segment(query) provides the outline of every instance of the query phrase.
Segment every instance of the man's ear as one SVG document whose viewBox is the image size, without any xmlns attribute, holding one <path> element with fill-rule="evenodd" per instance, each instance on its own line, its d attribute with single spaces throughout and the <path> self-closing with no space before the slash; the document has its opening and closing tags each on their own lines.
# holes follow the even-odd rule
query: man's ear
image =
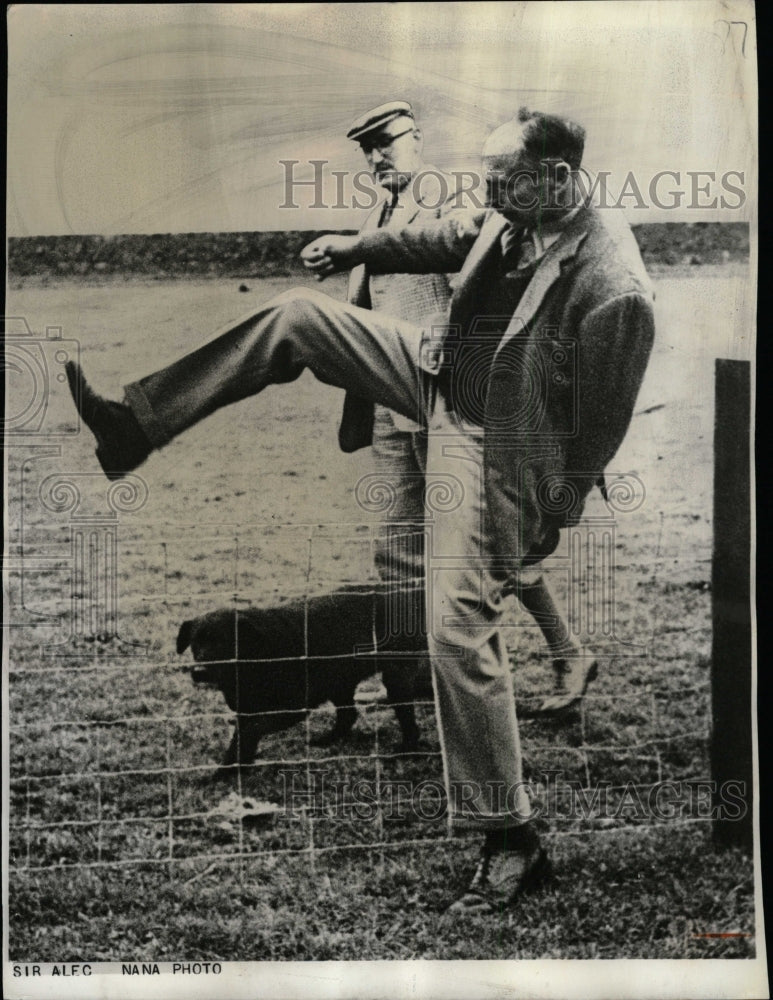
<svg viewBox="0 0 773 1000">
<path fill-rule="evenodd" d="M 569 187 L 573 185 L 573 174 L 571 166 L 564 160 L 551 164 L 551 178 L 554 194 L 560 195 L 567 191 Z"/>
<path fill-rule="evenodd" d="M 191 620 L 187 620 L 182 623 L 179 631 L 176 645 L 177 653 L 181 654 L 189 647 L 191 640 L 193 621 Z"/>
</svg>

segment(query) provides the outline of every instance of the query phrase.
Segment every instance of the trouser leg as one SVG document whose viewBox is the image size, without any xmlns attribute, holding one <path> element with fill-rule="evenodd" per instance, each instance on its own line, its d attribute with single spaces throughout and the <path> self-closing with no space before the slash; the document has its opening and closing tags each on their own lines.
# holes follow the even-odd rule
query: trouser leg
<svg viewBox="0 0 773 1000">
<path fill-rule="evenodd" d="M 452 826 L 495 830 L 527 822 L 531 809 L 523 782 L 521 750 L 510 666 L 502 628 L 501 604 L 504 575 L 496 572 L 484 496 L 483 438 L 482 429 L 460 429 L 440 398 L 430 421 L 426 478 L 428 521 L 426 564 L 429 643 Z"/>
<path fill-rule="evenodd" d="M 389 503 L 384 511 L 375 550 L 375 563 L 381 579 L 405 584 L 416 583 L 424 578 L 424 493 L 427 437 L 425 430 L 408 431 L 399 428 L 389 410 L 379 406 L 376 410 L 373 431 L 373 454 L 376 473 L 375 483 L 388 499 Z"/>
<path fill-rule="evenodd" d="M 414 419 L 422 419 L 431 385 L 431 376 L 421 368 L 421 330 L 412 324 L 343 303 L 313 290 L 296 289 L 279 296 L 219 332 L 213 340 L 169 366 L 126 387 L 126 400 L 152 444 L 158 447 L 222 407 L 259 393 L 266 385 L 294 381 L 306 367 L 323 382 L 354 391 Z"/>
<path fill-rule="evenodd" d="M 530 807 L 522 783 L 521 755 L 508 657 L 502 637 L 499 605 L 502 583 L 491 567 L 489 534 L 484 507 L 482 433 L 459 432 L 441 402 L 435 409 L 429 434 L 427 487 L 431 519 L 428 550 L 425 555 L 429 641 L 452 824 L 495 829 L 527 821 Z M 317 292 L 300 290 L 279 296 L 220 333 L 215 339 L 172 365 L 127 387 L 126 398 L 149 439 L 158 447 L 222 407 L 258 393 L 269 384 L 293 381 L 307 367 L 322 381 L 352 391 L 413 419 L 423 419 L 429 410 L 433 378 L 421 363 L 422 331 L 408 323 L 339 302 Z"/>
<path fill-rule="evenodd" d="M 427 432 L 396 416 L 384 407 L 376 406 L 372 444 L 375 469 L 373 483 L 379 495 L 387 500 L 374 550 L 375 564 L 380 578 L 392 595 L 389 599 L 394 622 L 409 635 L 418 627 L 423 630 L 424 615 L 415 600 L 423 603 L 424 561 L 424 492 Z M 383 680 L 400 725 L 403 736 L 402 749 L 415 749 L 420 735 L 415 718 L 414 700 L 420 693 L 426 693 L 420 660 L 402 658 L 382 663 Z"/>
</svg>

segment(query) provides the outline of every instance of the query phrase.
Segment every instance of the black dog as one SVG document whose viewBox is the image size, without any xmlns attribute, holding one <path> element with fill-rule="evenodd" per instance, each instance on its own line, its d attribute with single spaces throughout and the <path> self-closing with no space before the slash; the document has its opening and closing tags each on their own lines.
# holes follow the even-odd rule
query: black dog
<svg viewBox="0 0 773 1000">
<path fill-rule="evenodd" d="M 308 710 L 331 700 L 337 709 L 336 723 L 326 742 L 338 741 L 349 734 L 357 716 L 353 701 L 356 684 L 379 670 L 402 731 L 401 751 L 416 750 L 419 734 L 412 702 L 417 695 L 431 697 L 423 592 L 418 589 L 389 592 L 382 588 L 353 587 L 328 595 L 293 601 L 267 609 L 222 609 L 182 623 L 177 640 L 177 653 L 182 653 L 190 646 L 197 665 L 192 668 L 193 682 L 213 685 L 222 690 L 229 708 L 237 714 L 235 733 L 224 759 L 224 766 L 252 763 L 261 736 L 286 729 L 306 717 Z"/>
</svg>

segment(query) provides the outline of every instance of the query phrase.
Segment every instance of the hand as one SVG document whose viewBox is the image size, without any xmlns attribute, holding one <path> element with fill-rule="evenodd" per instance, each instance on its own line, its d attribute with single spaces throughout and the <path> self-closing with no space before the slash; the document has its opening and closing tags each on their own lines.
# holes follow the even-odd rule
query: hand
<svg viewBox="0 0 773 1000">
<path fill-rule="evenodd" d="M 305 267 L 316 275 L 318 280 L 323 280 L 328 275 L 342 270 L 346 270 L 356 264 L 355 253 L 357 242 L 357 236 L 333 235 L 322 236 L 302 249 L 300 255 Z"/>
</svg>

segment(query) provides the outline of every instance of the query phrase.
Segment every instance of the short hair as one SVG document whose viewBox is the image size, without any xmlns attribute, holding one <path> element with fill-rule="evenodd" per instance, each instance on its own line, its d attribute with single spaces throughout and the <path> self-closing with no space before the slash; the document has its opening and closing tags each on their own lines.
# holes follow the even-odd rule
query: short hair
<svg viewBox="0 0 773 1000">
<path fill-rule="evenodd" d="M 527 155 L 537 162 L 549 159 L 564 160 L 574 170 L 578 170 L 581 164 L 584 149 L 585 129 L 576 123 L 558 116 L 530 110 L 526 107 L 520 107 L 516 119 L 524 125 L 524 145 Z"/>
</svg>

